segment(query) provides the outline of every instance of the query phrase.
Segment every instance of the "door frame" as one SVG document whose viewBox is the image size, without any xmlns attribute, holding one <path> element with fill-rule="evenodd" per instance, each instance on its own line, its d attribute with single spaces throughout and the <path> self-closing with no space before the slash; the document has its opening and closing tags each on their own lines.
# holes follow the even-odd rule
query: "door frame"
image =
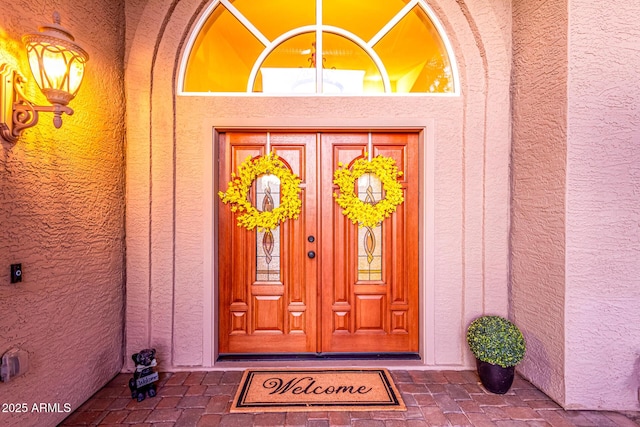
<svg viewBox="0 0 640 427">
<path fill-rule="evenodd" d="M 378 118 L 375 123 L 384 123 L 384 126 L 373 125 L 371 119 L 301 119 L 287 118 L 275 120 L 251 119 L 222 119 L 203 124 L 205 134 L 210 132 L 211 138 L 210 144 L 205 144 L 203 156 L 204 167 L 203 182 L 204 194 L 215 195 L 218 189 L 217 172 L 218 141 L 220 132 L 241 131 L 334 132 L 418 132 L 419 148 L 419 231 L 423 237 L 419 243 L 419 318 L 420 326 L 419 347 L 420 361 L 406 361 L 407 366 L 422 366 L 435 364 L 435 307 L 434 303 L 435 293 L 435 214 L 434 210 L 435 202 L 435 119 L 418 120 L 392 119 Z M 218 250 L 217 223 L 218 219 L 217 204 L 214 197 L 204 197 L 203 248 L 203 367 L 214 367 L 224 362 L 218 362 L 218 335 L 217 320 L 218 301 L 217 262 Z M 234 366 L 241 367 L 243 362 L 234 362 Z M 364 366 L 370 364 L 366 361 L 357 361 Z M 379 366 L 381 361 L 374 361 Z M 249 362 L 254 366 L 256 362 Z"/>
</svg>

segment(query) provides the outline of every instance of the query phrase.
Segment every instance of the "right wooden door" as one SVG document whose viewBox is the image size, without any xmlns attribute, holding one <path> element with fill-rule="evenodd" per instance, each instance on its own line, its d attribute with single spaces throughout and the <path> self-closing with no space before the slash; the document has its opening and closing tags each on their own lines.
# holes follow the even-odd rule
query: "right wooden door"
<svg viewBox="0 0 640 427">
<path fill-rule="evenodd" d="M 321 173 L 321 250 L 319 258 L 321 318 L 319 324 L 322 352 L 330 353 L 393 352 L 417 352 L 419 344 L 419 286 L 418 249 L 419 245 L 418 202 L 418 178 L 419 172 L 418 135 L 413 133 L 357 133 L 353 134 L 323 134 L 320 145 Z M 333 171 L 341 165 L 351 165 L 356 159 L 366 157 L 369 149 L 372 156 L 382 155 L 392 157 L 403 174 L 401 179 L 405 202 L 398 206 L 396 212 L 376 227 L 358 227 L 343 215 L 341 207 L 334 201 L 333 194 L 337 189 L 333 182 Z M 375 175 L 360 178 L 354 191 L 363 199 L 374 203 L 384 196 L 384 189 Z"/>
</svg>

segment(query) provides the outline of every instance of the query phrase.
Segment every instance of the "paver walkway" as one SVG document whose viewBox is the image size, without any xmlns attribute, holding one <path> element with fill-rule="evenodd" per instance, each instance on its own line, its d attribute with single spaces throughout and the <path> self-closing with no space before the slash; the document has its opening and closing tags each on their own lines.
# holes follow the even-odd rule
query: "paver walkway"
<svg viewBox="0 0 640 427">
<path fill-rule="evenodd" d="M 131 375 L 121 373 L 65 420 L 60 426 L 98 425 L 106 426 L 176 427 L 189 426 L 235 426 L 239 427 L 262 426 L 289 426 L 312 427 L 346 426 L 353 427 L 492 426 L 505 427 L 536 426 L 571 427 L 607 427 L 611 426 L 640 427 L 640 412 L 625 413 L 598 411 L 565 411 L 523 378 L 517 377 L 511 390 L 505 395 L 491 394 L 483 389 L 475 371 L 434 371 L 390 370 L 407 406 L 407 411 L 353 412 L 309 412 L 229 414 L 229 406 L 243 372 L 237 371 L 162 373 L 158 386 L 158 396 L 139 402 L 131 399 L 128 382 Z"/>
</svg>

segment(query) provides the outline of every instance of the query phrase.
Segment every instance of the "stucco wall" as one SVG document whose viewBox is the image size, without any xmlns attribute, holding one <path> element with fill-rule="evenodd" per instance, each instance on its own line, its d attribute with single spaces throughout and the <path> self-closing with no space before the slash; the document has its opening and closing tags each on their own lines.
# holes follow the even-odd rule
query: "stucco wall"
<svg viewBox="0 0 640 427">
<path fill-rule="evenodd" d="M 637 105 L 640 94 L 638 79 L 640 33 L 635 18 L 640 11 L 636 1 L 620 0 L 603 4 L 587 1 L 549 2 L 540 5 L 525 1 L 514 1 L 513 157 L 512 306 L 515 320 L 524 331 L 528 342 L 528 355 L 521 367 L 521 372 L 566 408 L 637 410 L 640 378 L 640 309 L 639 225 L 640 221 L 640 120 Z"/>
<path fill-rule="evenodd" d="M 175 96 L 178 67 L 184 44 L 199 13 L 208 2 L 197 0 L 179 1 L 149 0 L 133 31 L 126 67 L 127 109 L 127 354 L 149 344 L 159 349 L 159 361 L 163 369 L 182 369 L 190 367 L 211 367 L 215 341 L 215 276 L 212 234 L 215 171 L 212 162 L 212 128 L 223 122 L 237 125 L 287 123 L 311 128 L 319 123 L 357 123 L 371 127 L 400 123 L 427 124 L 433 143 L 433 170 L 425 171 L 437 177 L 432 184 L 435 203 L 427 205 L 422 213 L 434 215 L 432 235 L 423 230 L 423 240 L 434 242 L 424 250 L 424 265 L 433 265 L 433 270 L 423 270 L 425 305 L 423 332 L 425 366 L 456 367 L 472 366 L 464 339 L 465 326 L 479 313 L 507 314 L 508 297 L 509 145 L 509 43 L 504 36 L 510 26 L 508 4 L 501 0 L 490 4 L 483 1 L 459 2 L 446 0 L 430 2 L 448 33 L 461 70 L 461 97 L 378 97 L 335 99 L 324 97 L 297 98 L 199 97 Z"/>
<path fill-rule="evenodd" d="M 569 69 L 568 96 L 566 254 L 566 405 L 571 408 L 624 409 L 640 409 L 637 392 L 640 385 L 640 199 L 640 83 L 638 76 L 640 65 L 640 29 L 636 17 L 640 15 L 640 3 L 634 0 L 617 0 L 601 3 L 579 0 L 571 0 L 569 4 Z"/>
<path fill-rule="evenodd" d="M 567 11 L 564 2 L 546 2 L 542 4 L 525 0 L 516 0 L 513 5 L 513 46 L 512 105 L 513 109 L 511 271 L 512 278 L 511 299 L 513 320 L 522 330 L 527 341 L 527 356 L 518 369 L 557 402 L 564 402 L 565 334 L 564 308 L 565 304 L 565 204 L 566 176 L 567 32 Z"/>
<path fill-rule="evenodd" d="M 21 39 L 23 34 L 36 31 L 39 25 L 50 21 L 53 10 L 60 11 L 63 25 L 70 29 L 90 55 L 85 78 L 79 93 L 70 105 L 75 111 L 74 116 L 64 116 L 62 129 L 53 128 L 51 113 L 42 113 L 37 127 L 28 129 L 16 144 L 2 143 L 0 155 L 0 270 L 0 298 L 2 308 L 0 318 L 0 354 L 14 346 L 28 351 L 30 365 L 28 373 L 8 383 L 0 383 L 0 403 L 28 403 L 28 413 L 18 414 L 0 413 L 0 426 L 54 426 L 69 414 L 64 412 L 66 402 L 73 411 L 121 370 L 123 360 L 124 272 L 124 155 L 123 96 L 124 6 L 122 1 L 96 0 L 89 3 L 45 0 L 3 2 L 0 18 L 0 60 L 18 67 L 28 79 L 25 91 L 41 104 L 47 101 L 39 94 L 30 73 Z M 10 263 L 22 263 L 24 274 L 22 284 L 9 285 L 9 267 Z M 60 412 L 50 413 L 31 412 L 33 403 L 58 403 Z"/>
</svg>

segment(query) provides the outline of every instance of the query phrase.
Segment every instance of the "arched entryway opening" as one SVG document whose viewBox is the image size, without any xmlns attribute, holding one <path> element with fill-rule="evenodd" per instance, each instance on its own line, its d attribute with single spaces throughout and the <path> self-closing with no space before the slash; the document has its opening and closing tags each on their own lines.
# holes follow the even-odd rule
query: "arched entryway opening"
<svg viewBox="0 0 640 427">
<path fill-rule="evenodd" d="M 179 75 L 190 37 L 211 3 L 198 0 L 174 2 L 150 0 L 138 20 L 127 58 L 127 322 L 127 351 L 152 345 L 169 357 L 160 362 L 172 367 L 195 366 L 214 368 L 218 335 L 217 256 L 215 192 L 219 188 L 215 144 L 221 131 L 308 131 L 381 132 L 398 131 L 417 132 L 421 138 L 419 156 L 419 223 L 420 303 L 419 366 L 462 367 L 470 364 L 464 345 L 463 331 L 470 318 L 483 311 L 505 313 L 508 302 L 507 283 L 509 116 L 508 98 L 509 52 L 500 32 L 504 21 L 482 2 L 428 2 L 448 36 L 459 68 L 459 95 L 395 94 L 391 96 L 369 95 L 330 96 L 324 95 L 269 95 L 180 93 Z"/>
<path fill-rule="evenodd" d="M 245 159 L 273 153 L 290 158 L 295 173 L 303 179 L 302 218 L 267 231 L 236 228 L 237 215 L 217 200 L 212 204 L 218 215 L 213 240 L 217 247 L 214 293 L 218 300 L 213 323 L 218 327 L 214 343 L 218 356 L 236 357 L 240 354 L 342 354 L 384 354 L 413 358 L 420 355 L 420 335 L 424 328 L 421 313 L 425 269 L 419 261 L 419 249 L 430 245 L 433 231 L 420 226 L 419 176 L 426 163 L 418 153 L 425 153 L 420 132 L 403 132 L 390 126 L 390 132 L 358 132 L 354 129 L 312 129 L 294 133 L 297 123 L 288 130 L 273 131 L 273 122 L 260 132 L 245 126 L 242 132 L 221 132 L 212 145 L 218 168 L 216 193 L 224 190 Z M 232 2 L 223 0 L 209 4 L 187 41 L 177 80 L 180 95 L 207 94 L 299 95 L 444 94 L 457 96 L 455 57 L 441 25 L 422 1 L 350 2 L 347 7 L 370 19 L 348 19 L 334 1 L 296 2 Z M 399 164 L 405 198 L 399 212 L 383 223 L 359 231 L 358 225 L 341 222 L 341 209 L 334 201 L 333 175 L 339 164 L 353 164 L 357 159 L 387 154 Z M 376 273 L 363 278 L 363 268 Z"/>
</svg>

